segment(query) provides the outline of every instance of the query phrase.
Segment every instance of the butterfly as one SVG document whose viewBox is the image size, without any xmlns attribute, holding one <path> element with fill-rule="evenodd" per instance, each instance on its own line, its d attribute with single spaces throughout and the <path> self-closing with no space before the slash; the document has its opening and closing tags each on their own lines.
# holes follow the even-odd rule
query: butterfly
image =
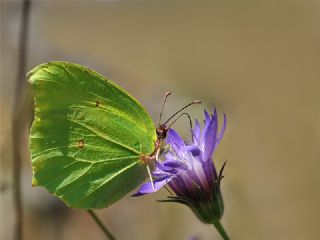
<svg viewBox="0 0 320 240">
<path fill-rule="evenodd" d="M 171 125 L 167 126 L 168 122 L 185 108 L 200 101 L 194 101 L 182 108 L 164 123 L 160 123 L 164 104 L 170 93 L 166 93 L 162 107 L 158 127 L 156 128 L 150 116 L 141 104 L 125 90 L 100 74 L 92 70 L 77 64 L 65 62 L 50 62 L 37 66 L 26 75 L 32 87 L 34 99 L 34 118 L 30 132 L 29 145 L 31 154 L 33 174 L 32 186 L 42 186 L 62 200 L 70 207 L 80 209 L 95 209 L 107 207 L 119 200 L 142 183 L 150 173 L 149 163 L 158 159 L 166 134 Z"/>
</svg>

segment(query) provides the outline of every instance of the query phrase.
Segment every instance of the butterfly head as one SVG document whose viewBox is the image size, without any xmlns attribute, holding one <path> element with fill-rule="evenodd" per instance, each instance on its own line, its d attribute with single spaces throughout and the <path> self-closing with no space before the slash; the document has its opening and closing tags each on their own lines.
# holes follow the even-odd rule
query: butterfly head
<svg viewBox="0 0 320 240">
<path fill-rule="evenodd" d="M 160 124 L 156 130 L 157 138 L 160 140 L 164 140 L 166 138 L 168 130 L 169 130 L 169 126 L 168 128 L 165 124 Z"/>
<path fill-rule="evenodd" d="M 181 116 L 186 115 L 188 116 L 190 123 L 191 127 L 192 126 L 191 119 L 188 113 L 182 112 L 184 113 L 181 113 L 183 110 L 194 104 L 198 104 L 202 102 L 198 100 L 197 100 L 190 103 L 186 105 L 180 109 L 176 112 L 163 123 L 161 123 L 162 115 L 163 111 L 167 98 L 167 97 L 171 95 L 171 92 L 166 92 L 164 97 L 163 102 L 160 113 L 158 127 L 156 128 L 156 132 L 158 141 L 162 141 L 163 140 L 167 137 L 167 133 L 170 128 Z M 172 120 L 173 118 L 173 122 L 169 123 Z M 180 112 L 181 114 L 177 116 Z M 169 126 L 166 125 L 169 124 Z"/>
</svg>

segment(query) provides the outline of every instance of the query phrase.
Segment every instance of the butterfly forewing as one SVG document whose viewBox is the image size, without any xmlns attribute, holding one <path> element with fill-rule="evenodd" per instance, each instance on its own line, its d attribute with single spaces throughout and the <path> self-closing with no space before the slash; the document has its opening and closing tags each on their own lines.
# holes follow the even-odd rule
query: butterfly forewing
<svg viewBox="0 0 320 240">
<path fill-rule="evenodd" d="M 35 114 L 30 136 L 30 148 L 32 156 L 33 180 L 34 185 L 43 186 L 66 202 L 70 207 L 88 209 L 106 207 L 118 200 L 139 185 L 146 178 L 146 168 L 140 160 L 141 155 L 150 155 L 154 150 L 154 143 L 156 139 L 155 127 L 149 115 L 137 101 L 124 90 L 111 81 L 91 70 L 76 64 L 61 62 L 53 62 L 38 66 L 27 75 L 33 89 L 35 109 Z"/>
</svg>

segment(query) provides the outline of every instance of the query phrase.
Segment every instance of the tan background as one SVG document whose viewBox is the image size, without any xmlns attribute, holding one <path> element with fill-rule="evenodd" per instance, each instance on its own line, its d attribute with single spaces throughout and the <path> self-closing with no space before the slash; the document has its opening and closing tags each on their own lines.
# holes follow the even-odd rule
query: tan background
<svg viewBox="0 0 320 240">
<path fill-rule="evenodd" d="M 316 0 L 227 0 L 215 1 L 34 1 L 32 7 L 27 68 L 52 60 L 65 60 L 79 63 L 95 69 L 124 87 L 141 101 L 156 121 L 163 93 L 168 90 L 174 93 L 168 104 L 167 116 L 179 106 L 193 99 L 201 99 L 209 109 L 215 105 L 221 111 L 226 112 L 229 121 L 225 136 L 218 150 L 215 161 L 219 167 L 227 158 L 226 176 L 222 185 L 226 208 L 223 222 L 232 239 L 238 240 L 283 240 L 320 239 L 319 223 L 320 143 L 320 2 Z M 120 239 L 188 239 L 195 235 L 201 239 L 220 239 L 213 227 L 201 224 L 186 207 L 172 204 L 160 204 L 154 200 L 166 197 L 166 192 L 162 191 L 154 195 L 138 198 L 127 197 L 109 208 L 98 212 L 104 221 Z M 1 1 L 1 123 L 0 143 L 1 149 L 1 185 L 0 240 L 12 239 L 13 220 L 12 189 L 12 148 L 10 141 L 12 106 L 14 95 L 14 84 L 17 68 L 17 40 L 21 8 L 20 1 Z M 70 210 L 41 188 L 31 188 L 31 172 L 29 154 L 27 148 L 27 127 L 23 139 L 23 203 L 25 208 L 24 237 L 31 240 L 54 239 L 70 240 L 93 239 L 105 239 L 85 212 Z M 187 121 L 181 120 L 176 126 L 183 136 L 188 137 Z M 202 107 L 194 107 L 189 111 L 195 117 L 202 119 Z"/>
</svg>

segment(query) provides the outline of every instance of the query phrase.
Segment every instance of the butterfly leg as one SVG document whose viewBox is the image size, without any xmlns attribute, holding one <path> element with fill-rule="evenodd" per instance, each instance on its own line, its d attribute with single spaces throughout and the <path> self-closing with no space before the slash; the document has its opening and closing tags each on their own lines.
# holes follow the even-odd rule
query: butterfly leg
<svg viewBox="0 0 320 240">
<path fill-rule="evenodd" d="M 150 181 L 152 185 L 153 190 L 155 191 L 155 189 L 152 176 L 151 173 L 149 165 L 147 164 L 146 166 L 148 173 Z"/>
<path fill-rule="evenodd" d="M 156 154 L 156 161 L 159 162 L 160 148 L 158 148 Z"/>
</svg>

